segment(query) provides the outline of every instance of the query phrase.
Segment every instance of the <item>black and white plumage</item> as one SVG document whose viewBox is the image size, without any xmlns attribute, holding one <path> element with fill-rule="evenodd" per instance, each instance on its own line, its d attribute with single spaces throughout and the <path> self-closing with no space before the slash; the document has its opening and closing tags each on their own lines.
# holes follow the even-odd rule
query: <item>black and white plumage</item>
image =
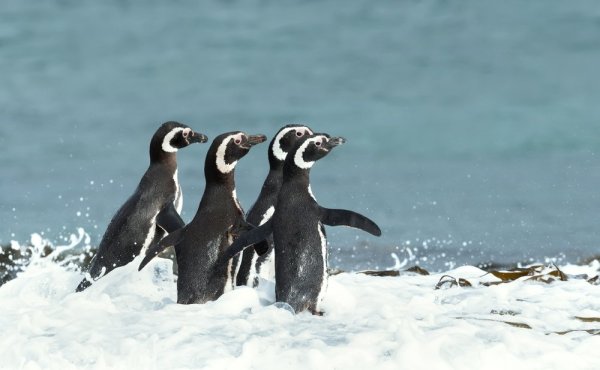
<svg viewBox="0 0 600 370">
<path fill-rule="evenodd" d="M 247 246 L 260 242 L 272 234 L 274 243 L 276 279 L 275 284 L 277 302 L 286 302 L 297 312 L 308 310 L 314 314 L 321 314 L 320 304 L 327 287 L 327 243 L 324 225 L 336 226 L 343 225 L 358 228 L 377 236 L 381 235 L 381 231 L 375 223 L 366 217 L 352 211 L 320 207 L 311 191 L 309 175 L 311 168 L 317 160 L 325 156 L 335 147 L 345 142 L 344 138 L 331 138 L 325 134 L 316 134 L 298 142 L 286 159 L 283 172 L 283 183 L 279 193 L 274 214 L 270 221 L 240 236 L 223 255 L 218 264 L 224 264 L 227 259 L 233 257 Z"/>
<path fill-rule="evenodd" d="M 215 138 L 207 154 L 204 169 L 206 181 L 206 187 L 196 215 L 189 224 L 164 238 L 160 243 L 149 248 L 139 268 L 141 269 L 164 248 L 174 245 L 178 264 L 177 301 L 182 304 L 203 303 L 216 299 L 225 292 L 232 289 L 234 285 L 235 261 L 231 260 L 216 269 L 214 264 L 222 253 L 237 237 L 242 231 L 250 228 L 245 221 L 244 214 L 237 198 L 234 177 L 234 172 L 237 162 L 248 153 L 251 147 L 266 140 L 265 135 L 247 135 L 242 132 L 237 131 L 223 134 Z"/>
<path fill-rule="evenodd" d="M 99 246 L 98 250 L 91 263 L 89 271 L 90 276 L 83 279 L 76 290 L 81 291 L 90 286 L 92 282 L 115 268 L 125 265 L 130 262 L 145 249 L 157 243 L 164 235 L 183 227 L 184 223 L 179 215 L 183 200 L 181 189 L 178 180 L 176 154 L 178 150 L 194 143 L 203 143 L 207 141 L 206 135 L 195 132 L 186 125 L 171 121 L 162 124 L 152 137 L 150 145 L 150 165 L 140 182 L 136 190 L 120 208 L 111 220 Z"/>
<path fill-rule="evenodd" d="M 312 135 L 313 131 L 305 125 L 292 124 L 282 127 L 276 134 L 268 147 L 269 172 L 265 180 L 258 198 L 247 214 L 247 222 L 253 225 L 259 226 L 269 221 L 274 212 L 277 199 L 283 180 L 283 166 L 288 153 L 300 139 L 308 135 Z M 243 253 L 240 266 L 236 276 L 236 285 L 247 285 L 255 287 L 259 284 L 259 277 L 269 280 L 274 280 L 275 274 L 273 243 L 272 237 L 268 237 L 265 241 L 259 243 L 252 248 L 247 248 Z"/>
</svg>

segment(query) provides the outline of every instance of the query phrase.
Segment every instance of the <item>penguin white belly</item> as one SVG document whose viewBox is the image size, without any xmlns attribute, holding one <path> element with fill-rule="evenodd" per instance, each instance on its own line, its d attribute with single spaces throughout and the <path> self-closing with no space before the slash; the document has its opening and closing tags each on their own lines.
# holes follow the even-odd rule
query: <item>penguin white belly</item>
<svg viewBox="0 0 600 370">
<path fill-rule="evenodd" d="M 259 277 L 266 280 L 275 281 L 274 251 L 271 250 L 266 258 L 259 264 L 257 263 L 259 258 L 258 254 L 254 251 L 249 274 L 248 282 L 252 282 L 252 286 L 254 287 L 258 286 Z M 271 206 L 264 214 L 259 225 L 257 226 L 261 226 L 267 222 L 271 219 L 275 212 L 275 207 Z"/>
<path fill-rule="evenodd" d="M 252 287 L 254 287 L 258 286 L 258 278 L 261 267 L 256 265 L 259 257 L 257 253 L 253 252 L 252 258 L 249 275 L 248 277 L 247 284 L 245 285 L 250 285 L 250 282 Z"/>
<path fill-rule="evenodd" d="M 321 250 L 323 261 L 322 281 L 319 293 L 317 300 L 317 310 L 320 311 L 320 306 L 326 292 L 328 283 L 327 260 L 328 255 L 327 254 L 327 243 L 325 235 L 323 232 L 323 226 L 320 221 L 317 226 L 318 232 L 320 238 L 321 244 Z"/>
<path fill-rule="evenodd" d="M 257 269 L 257 274 L 259 278 L 270 281 L 275 281 L 275 265 L 274 250 L 269 251 L 267 256 L 260 265 Z M 258 258 L 257 254 L 255 258 Z"/>
<path fill-rule="evenodd" d="M 235 188 L 232 192 L 232 197 L 233 197 L 236 208 L 243 214 L 243 211 L 241 206 L 237 197 L 237 192 Z"/>
<path fill-rule="evenodd" d="M 234 258 L 233 258 L 228 261 L 227 266 L 227 278 L 223 293 L 229 292 L 230 291 L 234 289 L 234 281 L 236 270 L 240 267 L 238 266 L 234 266 L 234 261 L 238 261 Z M 227 241 L 230 246 L 233 242 L 233 237 L 231 233 L 229 233 Z M 238 264 L 239 266 L 239 261 Z"/>
</svg>

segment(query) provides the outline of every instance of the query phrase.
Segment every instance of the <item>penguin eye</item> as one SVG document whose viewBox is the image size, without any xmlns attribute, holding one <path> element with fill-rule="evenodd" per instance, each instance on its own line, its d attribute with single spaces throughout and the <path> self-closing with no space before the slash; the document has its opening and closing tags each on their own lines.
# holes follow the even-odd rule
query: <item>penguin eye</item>
<svg viewBox="0 0 600 370">
<path fill-rule="evenodd" d="M 189 136 L 189 132 L 188 130 L 184 130 L 182 133 L 183 137 L 186 138 Z"/>
<path fill-rule="evenodd" d="M 304 132 L 300 131 L 296 131 L 296 136 L 298 137 L 302 137 L 304 134 Z"/>
<path fill-rule="evenodd" d="M 318 142 L 315 142 L 315 145 L 318 147 L 320 147 L 322 143 L 320 141 L 316 141 Z"/>
<path fill-rule="evenodd" d="M 236 140 L 235 138 L 235 143 L 236 145 L 240 145 L 241 143 L 241 139 L 237 138 Z"/>
</svg>

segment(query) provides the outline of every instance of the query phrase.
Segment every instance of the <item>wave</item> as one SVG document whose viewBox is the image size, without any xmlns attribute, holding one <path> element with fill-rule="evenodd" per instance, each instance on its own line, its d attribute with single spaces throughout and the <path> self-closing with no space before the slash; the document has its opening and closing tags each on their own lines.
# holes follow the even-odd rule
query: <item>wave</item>
<svg viewBox="0 0 600 370">
<path fill-rule="evenodd" d="M 600 320 L 596 296 L 597 287 L 582 280 L 600 272 L 600 261 L 584 266 L 560 266 L 569 279 L 548 284 L 524 279 L 488 287 L 498 279 L 475 267 L 463 266 L 440 274 L 379 277 L 348 273 L 332 276 L 323 305 L 325 316 L 318 317 L 305 313 L 295 315 L 282 304 L 275 304 L 272 285 L 259 290 L 242 287 L 225 294 L 216 301 L 201 305 L 176 305 L 176 286 L 170 259 L 156 258 L 140 273 L 133 263 L 113 271 L 82 293 L 73 293 L 80 279 L 79 256 L 70 252 L 88 246 L 86 234 L 79 230 L 67 244 L 47 253 L 48 241 L 35 234 L 31 239 L 29 263 L 16 278 L 0 287 L 1 326 L 0 356 L 6 368 L 206 368 L 275 369 L 286 363 L 289 368 L 393 369 L 414 367 L 431 368 L 495 368 L 499 357 L 523 367 L 544 368 L 576 367 L 583 369 L 594 369 L 600 359 L 597 351 Z M 395 267 L 405 266 L 405 261 L 398 259 Z M 458 282 L 455 286 L 444 274 Z"/>
</svg>

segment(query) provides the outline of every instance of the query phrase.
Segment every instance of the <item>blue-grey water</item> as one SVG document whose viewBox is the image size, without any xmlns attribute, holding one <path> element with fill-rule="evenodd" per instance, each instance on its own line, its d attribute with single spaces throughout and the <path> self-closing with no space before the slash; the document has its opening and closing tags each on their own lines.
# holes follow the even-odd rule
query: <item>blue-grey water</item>
<svg viewBox="0 0 600 370">
<path fill-rule="evenodd" d="M 324 206 L 357 210 L 376 220 L 385 232 L 380 239 L 351 229 L 328 228 L 333 265 L 351 269 L 393 266 L 392 253 L 428 268 L 441 269 L 465 263 L 539 261 L 577 262 L 600 252 L 600 9 L 596 1 L 533 0 L 529 1 L 440 0 L 248 1 L 37 1 L 3 0 L 0 4 L 0 242 L 25 241 L 36 231 L 55 242 L 82 226 L 97 244 L 114 211 L 132 192 L 148 164 L 147 146 L 158 124 L 170 119 L 184 122 L 212 138 L 223 132 L 238 129 L 271 136 L 285 122 L 305 122 L 316 130 L 346 137 L 349 142 L 318 163 L 312 171 L 313 191 Z M 179 153 L 179 173 L 185 196 L 184 220 L 192 219 L 204 187 L 202 168 L 207 146 L 195 145 Z M 267 170 L 266 147 L 258 147 L 239 163 L 237 171 L 238 194 L 246 210 L 253 203 Z"/>
</svg>

